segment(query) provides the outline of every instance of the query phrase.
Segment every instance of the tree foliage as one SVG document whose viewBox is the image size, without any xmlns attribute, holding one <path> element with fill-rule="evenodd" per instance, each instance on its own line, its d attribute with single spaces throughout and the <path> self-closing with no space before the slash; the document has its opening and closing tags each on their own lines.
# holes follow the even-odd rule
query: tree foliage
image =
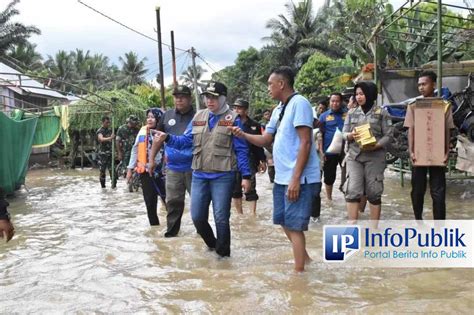
<svg viewBox="0 0 474 315">
<path fill-rule="evenodd" d="M 238 98 L 244 98 L 250 102 L 250 109 L 252 114 L 254 109 L 268 107 L 272 102 L 268 97 L 266 84 L 269 72 L 275 65 L 270 65 L 267 53 L 263 48 L 260 52 L 252 46 L 247 49 L 239 52 L 234 65 L 227 67 L 212 75 L 212 79 L 223 82 L 228 88 L 228 97 L 229 102 L 233 102 Z"/>
<path fill-rule="evenodd" d="M 129 115 L 136 115 L 143 123 L 145 120 L 145 112 L 150 106 L 142 101 L 140 97 L 124 90 L 101 91 L 94 95 L 87 96 L 85 99 L 79 101 L 70 107 L 69 117 L 70 119 L 70 131 L 74 131 L 96 129 L 101 125 L 101 118 L 104 116 L 114 117 L 116 127 L 125 122 Z"/>
<path fill-rule="evenodd" d="M 140 59 L 137 54 L 132 51 L 125 53 L 124 57 L 119 57 L 119 60 L 122 66 L 121 70 L 122 78 L 122 85 L 128 86 L 140 84 L 144 83 L 144 76 L 148 71 L 145 67 L 146 58 Z"/>
<path fill-rule="evenodd" d="M 19 0 L 12 0 L 7 6 L 4 10 L 0 12 L 0 56 L 4 55 L 8 49 L 12 48 L 15 45 L 24 44 L 30 36 L 36 34 L 40 34 L 40 30 L 34 26 L 27 26 L 21 23 L 11 21 L 12 18 L 19 14 L 19 11 L 15 7 L 19 2 Z"/>
<path fill-rule="evenodd" d="M 332 59 L 320 53 L 316 53 L 310 57 L 308 61 L 303 66 L 299 72 L 296 79 L 295 84 L 296 89 L 311 100 L 314 101 L 321 96 L 326 96 L 333 92 L 341 92 L 347 85 L 347 80 L 343 80 L 341 76 L 336 74 L 330 69 L 334 69 L 337 67 L 348 66 L 352 65 L 350 61 L 341 59 L 337 60 Z"/>
<path fill-rule="evenodd" d="M 32 71 L 41 69 L 43 68 L 42 59 L 43 59 L 40 53 L 35 50 L 37 45 L 28 42 L 24 42 L 10 47 L 6 54 L 9 59 L 19 63 L 23 68 L 32 70 Z"/>
</svg>

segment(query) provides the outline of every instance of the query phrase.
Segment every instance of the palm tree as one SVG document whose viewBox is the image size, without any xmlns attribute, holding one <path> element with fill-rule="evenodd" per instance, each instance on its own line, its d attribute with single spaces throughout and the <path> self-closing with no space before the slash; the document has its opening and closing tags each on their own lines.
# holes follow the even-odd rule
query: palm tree
<svg viewBox="0 0 474 315">
<path fill-rule="evenodd" d="M 85 78 L 88 83 L 89 89 L 96 90 L 100 90 L 106 88 L 112 79 L 110 73 L 109 58 L 100 54 L 95 54 L 91 57 L 89 57 L 86 63 Z"/>
<path fill-rule="evenodd" d="M 124 57 L 125 58 L 119 57 L 119 60 L 122 65 L 121 71 L 123 76 L 123 82 L 124 86 L 136 85 L 141 84 L 145 82 L 144 76 L 148 70 L 145 68 L 145 64 L 146 58 L 139 60 L 138 55 L 131 51 L 125 54 Z"/>
<path fill-rule="evenodd" d="M 23 43 L 33 34 L 40 34 L 40 30 L 34 26 L 26 26 L 18 22 L 10 22 L 11 18 L 20 13 L 15 7 L 19 0 L 14 0 L 9 3 L 4 11 L 0 12 L 0 56 L 5 54 L 8 49 L 15 45 Z"/>
<path fill-rule="evenodd" d="M 67 83 L 71 83 L 74 78 L 74 72 L 75 70 L 73 56 L 65 51 L 61 50 L 53 57 L 48 55 L 48 59 L 44 64 L 52 78 L 59 80 L 59 82 L 53 82 L 52 86 L 61 90 L 62 91 L 66 91 Z"/>
<path fill-rule="evenodd" d="M 8 50 L 6 54 L 10 59 L 18 64 L 23 70 L 28 71 L 34 71 L 43 68 L 42 62 L 42 58 L 41 54 L 36 51 L 36 45 L 28 42 L 24 42 L 13 46 Z"/>
<path fill-rule="evenodd" d="M 180 80 L 183 80 L 183 84 L 190 87 L 193 87 L 194 83 L 194 73 L 193 68 L 194 67 L 190 66 L 180 75 Z M 203 74 L 208 71 L 201 66 L 197 64 L 196 69 L 196 81 L 199 83 L 197 84 L 201 86 L 203 85 L 198 82 L 202 79 Z"/>
<path fill-rule="evenodd" d="M 296 4 L 292 2 L 288 2 L 285 6 L 287 10 L 288 16 L 281 14 L 276 18 L 270 19 L 265 26 L 273 32 L 269 37 L 265 37 L 264 40 L 270 41 L 272 44 L 280 49 L 280 63 L 292 66 L 299 68 L 307 60 L 298 60 L 296 56 L 301 46 L 301 41 L 310 37 L 315 34 L 317 23 L 313 13 L 313 9 L 312 0 L 304 0 Z"/>
<path fill-rule="evenodd" d="M 76 78 L 83 79 L 86 73 L 87 69 L 87 64 L 90 58 L 90 52 L 88 49 L 85 53 L 82 49 L 76 49 L 76 51 L 70 53 L 74 65 Z"/>
</svg>

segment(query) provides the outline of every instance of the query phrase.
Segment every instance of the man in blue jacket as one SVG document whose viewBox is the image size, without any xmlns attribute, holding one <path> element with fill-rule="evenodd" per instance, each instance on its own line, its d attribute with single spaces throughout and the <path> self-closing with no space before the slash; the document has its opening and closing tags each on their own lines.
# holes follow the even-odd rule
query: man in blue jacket
<svg viewBox="0 0 474 315">
<path fill-rule="evenodd" d="M 203 94 L 207 108 L 196 113 L 183 135 L 179 136 L 158 132 L 155 136 L 155 142 L 166 142 L 168 146 L 181 150 L 186 149 L 192 145 L 193 151 L 192 167 L 193 171 L 191 197 L 191 213 L 192 219 L 198 233 L 203 239 L 208 248 L 215 251 L 221 257 L 230 256 L 231 231 L 229 227 L 231 200 L 235 178 L 235 172 L 239 171 L 242 175 L 242 186 L 245 192 L 249 191 L 251 174 L 248 158 L 248 147 L 246 141 L 233 136 L 228 127 L 236 126 L 241 127 L 240 117 L 232 111 L 226 103 L 227 89 L 225 85 L 219 82 L 209 82 Z M 211 200 L 213 205 L 214 219 L 216 227 L 216 237 L 208 221 L 209 207 Z"/>
<path fill-rule="evenodd" d="M 345 171 L 342 166 L 342 162 L 344 158 L 343 150 L 338 153 L 331 153 L 327 151 L 333 139 L 337 129 L 342 131 L 347 113 L 346 109 L 342 108 L 342 94 L 338 93 L 332 93 L 330 96 L 329 103 L 330 109 L 321 114 L 319 118 L 319 124 L 322 135 L 322 142 L 319 143 L 320 148 L 318 149 L 324 154 L 324 165 L 323 169 L 326 194 L 328 200 L 332 200 L 333 185 L 336 178 L 337 165 L 341 165 L 341 181 L 345 175 Z"/>
<path fill-rule="evenodd" d="M 192 159 L 192 144 L 183 147 L 178 150 L 171 146 L 165 146 L 166 172 L 166 193 L 167 215 L 167 230 L 164 235 L 166 237 L 175 237 L 179 233 L 185 202 L 185 192 L 191 193 L 191 185 L 192 171 L 191 167 Z M 173 93 L 175 108 L 167 111 L 158 126 L 158 130 L 174 135 L 182 135 L 195 114 L 191 100 L 191 91 L 188 86 L 180 85 L 174 89 Z M 154 142 L 150 156 L 150 165 L 154 165 L 154 158 L 159 149 L 159 142 Z"/>
</svg>

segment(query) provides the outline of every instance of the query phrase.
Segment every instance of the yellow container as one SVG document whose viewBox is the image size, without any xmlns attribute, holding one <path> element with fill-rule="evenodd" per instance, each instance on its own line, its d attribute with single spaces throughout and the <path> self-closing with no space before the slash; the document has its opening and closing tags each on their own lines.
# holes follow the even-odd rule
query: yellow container
<svg viewBox="0 0 474 315">
<path fill-rule="evenodd" d="M 357 139 L 356 141 L 361 148 L 374 145 L 377 143 L 376 139 L 373 135 L 370 128 L 370 124 L 368 123 L 360 126 L 358 126 L 354 128 L 359 137 L 358 141 Z"/>
</svg>

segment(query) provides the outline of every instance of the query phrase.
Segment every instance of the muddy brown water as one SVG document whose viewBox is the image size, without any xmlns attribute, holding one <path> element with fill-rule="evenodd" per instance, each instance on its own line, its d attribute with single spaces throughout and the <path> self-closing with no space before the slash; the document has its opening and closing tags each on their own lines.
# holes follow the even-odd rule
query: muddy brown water
<svg viewBox="0 0 474 315">
<path fill-rule="evenodd" d="M 155 228 L 149 227 L 141 193 L 127 193 L 122 179 L 117 190 L 99 189 L 98 170 L 37 170 L 28 172 L 27 183 L 28 191 L 22 190 L 9 202 L 17 233 L 9 244 L 0 243 L 0 313 L 279 313 L 369 313 L 373 314 L 409 312 L 424 313 L 469 313 L 474 307 L 474 269 L 379 269 L 328 265 L 322 259 L 322 224 L 336 224 L 345 222 L 344 200 L 341 193 L 335 190 L 333 202 L 329 203 L 323 193 L 322 222 L 310 226 L 307 236 L 308 250 L 314 261 L 303 275 L 294 274 L 291 248 L 282 231 L 271 223 L 272 202 L 271 187 L 266 174 L 258 176 L 258 192 L 260 196 L 257 217 L 247 214 L 239 216 L 234 211 L 231 218 L 232 232 L 232 258 L 218 261 L 214 253 L 206 251 L 203 242 L 196 234 L 190 218 L 187 204 L 180 237 L 171 239 L 164 239 L 165 212 L 162 208 L 159 213 L 162 226 Z M 396 174 L 387 173 L 382 214 L 383 219 L 412 219 L 409 196 L 409 187 L 400 188 Z M 447 211 L 449 219 L 472 219 L 474 195 L 472 182 L 453 181 L 448 184 Z M 427 194 L 427 208 L 432 206 Z M 426 218 L 431 218 L 428 208 Z"/>
</svg>

